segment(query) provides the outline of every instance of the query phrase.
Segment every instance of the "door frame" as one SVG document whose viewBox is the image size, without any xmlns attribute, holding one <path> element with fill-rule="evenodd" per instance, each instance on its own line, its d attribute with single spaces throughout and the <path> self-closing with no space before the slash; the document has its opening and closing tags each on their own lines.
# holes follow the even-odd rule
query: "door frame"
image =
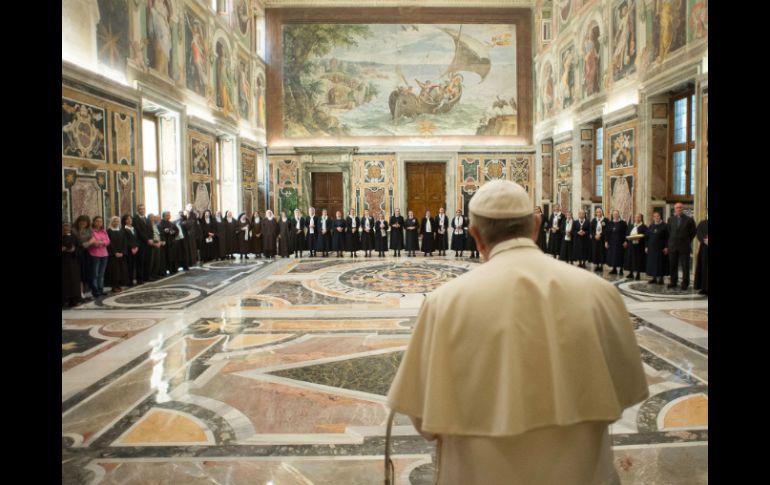
<svg viewBox="0 0 770 485">
<path fill-rule="evenodd" d="M 402 189 L 398 195 L 397 206 L 401 210 L 401 214 L 406 217 L 407 211 L 406 204 L 408 192 L 408 183 L 406 177 L 406 163 L 443 163 L 445 167 L 445 213 L 450 214 L 454 214 L 456 209 L 456 204 L 455 197 L 457 189 L 456 184 L 456 171 L 458 156 L 457 152 L 403 152 L 397 154 L 398 179 L 402 181 Z"/>
<path fill-rule="evenodd" d="M 303 184 L 306 188 L 301 195 L 298 203 L 304 214 L 308 214 L 308 208 L 313 204 L 312 183 L 312 173 L 316 172 L 333 173 L 342 173 L 343 199 L 343 214 L 348 215 L 351 205 L 351 170 L 350 163 L 321 164 L 309 163 L 302 163 L 301 173 L 301 177 Z M 318 216 L 321 212 L 316 207 Z"/>
</svg>

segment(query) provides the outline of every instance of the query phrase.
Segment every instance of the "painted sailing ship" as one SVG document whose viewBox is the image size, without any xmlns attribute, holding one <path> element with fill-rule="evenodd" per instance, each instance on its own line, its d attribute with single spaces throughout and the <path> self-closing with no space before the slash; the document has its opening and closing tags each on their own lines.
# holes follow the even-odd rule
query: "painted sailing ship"
<svg viewBox="0 0 770 485">
<path fill-rule="evenodd" d="M 449 112 L 460 101 L 463 91 L 463 77 L 460 72 L 472 72 L 478 74 L 483 82 L 491 68 L 491 61 L 489 57 L 489 47 L 475 39 L 462 34 L 462 25 L 458 31 L 447 28 L 439 28 L 452 37 L 455 45 L 455 51 L 453 60 L 438 80 L 445 79 L 441 84 L 427 82 L 423 83 L 415 79 L 422 89 L 419 94 L 412 93 L 412 88 L 400 72 L 401 77 L 405 84 L 392 92 L 389 97 L 389 106 L 393 122 L 397 122 L 402 117 L 412 117 L 422 114 L 441 114 Z"/>
</svg>

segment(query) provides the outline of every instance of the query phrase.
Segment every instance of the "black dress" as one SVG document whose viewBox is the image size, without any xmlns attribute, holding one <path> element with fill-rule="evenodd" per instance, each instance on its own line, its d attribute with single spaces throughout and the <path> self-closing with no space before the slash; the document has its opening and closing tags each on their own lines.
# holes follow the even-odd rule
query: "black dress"
<svg viewBox="0 0 770 485">
<path fill-rule="evenodd" d="M 395 250 L 400 250 L 404 249 L 404 220 L 403 216 L 395 216 L 395 215 L 390 218 L 391 235 L 390 240 L 390 249 Z M 394 225 L 398 225 L 398 227 L 394 227 Z"/>
<path fill-rule="evenodd" d="M 331 250 L 331 242 L 332 220 L 327 217 L 324 223 L 323 219 L 323 215 L 316 220 L 317 225 L 315 229 L 316 233 L 315 242 L 315 251 L 326 253 Z M 326 233 L 323 232 L 324 226 L 325 225 Z"/>
<path fill-rule="evenodd" d="M 408 251 L 414 252 L 419 250 L 418 236 L 419 228 L 419 221 L 415 218 L 406 218 L 405 223 L 406 238 L 405 249 Z"/>
<path fill-rule="evenodd" d="M 614 268 L 618 267 L 623 268 L 624 256 L 624 250 L 623 245 L 627 231 L 627 226 L 626 222 L 622 220 L 610 221 L 607 227 L 607 265 Z"/>
<path fill-rule="evenodd" d="M 345 239 L 346 223 L 344 219 L 340 218 L 341 219 L 335 219 L 332 223 L 332 251 L 340 252 L 345 250 Z"/>
<path fill-rule="evenodd" d="M 110 242 L 108 248 L 108 259 L 105 280 L 105 285 L 114 288 L 127 286 L 128 282 L 128 273 L 126 261 L 126 256 L 127 248 L 125 235 L 122 229 L 114 230 L 110 228 L 107 232 Z M 121 258 L 116 256 L 117 252 L 121 254 Z"/>
<path fill-rule="evenodd" d="M 375 248 L 378 252 L 382 252 L 387 251 L 388 247 L 388 237 L 387 232 L 389 227 L 388 222 L 384 220 L 377 220 L 375 223 Z"/>
<path fill-rule="evenodd" d="M 246 255 L 251 252 L 251 243 L 250 234 L 251 224 L 249 220 L 237 222 L 236 231 L 236 252 L 242 255 Z"/>
<path fill-rule="evenodd" d="M 648 228 L 645 238 L 646 256 L 646 268 L 645 273 L 654 278 L 662 277 L 668 275 L 668 256 L 664 254 L 663 250 L 667 248 L 669 236 L 668 231 L 668 227 L 666 223 L 662 222 L 658 224 L 651 224 Z"/>
<path fill-rule="evenodd" d="M 434 222 L 435 223 L 434 246 L 435 250 L 441 251 L 445 251 L 448 247 L 448 234 L 450 221 L 445 214 L 442 221 L 442 216 L 439 215 L 435 217 Z"/>
<path fill-rule="evenodd" d="M 458 251 L 463 251 L 465 247 L 466 242 L 465 242 L 467 227 L 467 219 L 461 215 L 462 220 L 458 226 L 457 217 L 452 218 L 451 227 L 452 227 L 452 231 L 451 250 Z M 461 229 L 459 233 L 456 230 Z"/>
<path fill-rule="evenodd" d="M 549 235 L 548 246 L 548 253 L 554 256 L 559 256 L 563 239 L 565 217 L 563 213 L 559 213 L 558 215 L 552 215 L 548 222 Z M 551 231 L 556 228 L 556 232 Z"/>
<path fill-rule="evenodd" d="M 227 228 L 226 219 L 215 219 L 216 235 L 216 240 L 217 258 L 222 259 L 227 256 Z"/>
<path fill-rule="evenodd" d="M 236 251 L 235 233 L 238 222 L 234 219 L 230 220 L 224 217 L 222 224 L 223 228 L 224 250 L 225 256 L 233 255 Z"/>
<path fill-rule="evenodd" d="M 431 218 L 422 218 L 421 226 L 422 240 L 422 250 L 425 254 L 434 252 L 435 234 L 436 228 L 435 221 Z M 430 219 L 431 227 L 429 232 L 428 230 L 427 223 Z"/>
<path fill-rule="evenodd" d="M 698 224 L 696 232 L 696 237 L 700 243 L 696 263 L 694 281 L 694 288 L 702 291 L 708 294 L 708 245 L 704 242 L 708 235 L 708 219 L 705 219 Z"/>
<path fill-rule="evenodd" d="M 73 305 L 81 300 L 81 292 L 80 285 L 81 281 L 80 270 L 80 262 L 78 256 L 79 247 L 80 247 L 78 240 L 73 234 L 68 235 L 62 235 L 62 247 L 66 248 L 62 253 L 62 305 L 68 304 Z"/>
<path fill-rule="evenodd" d="M 218 257 L 217 223 L 214 219 L 209 219 L 208 223 L 204 218 L 200 222 L 201 230 L 203 234 L 203 239 L 200 250 L 202 262 L 212 261 Z M 213 237 L 209 235 L 213 233 Z"/>
<path fill-rule="evenodd" d="M 252 217 L 250 226 L 251 228 L 250 246 L 251 252 L 260 257 L 263 252 L 262 227 L 262 223 L 263 219 L 261 218 L 257 220 L 256 218 Z"/>
<path fill-rule="evenodd" d="M 191 217 L 189 217 L 178 224 L 182 230 L 184 238 L 180 241 L 178 243 L 181 249 L 177 251 L 177 254 L 181 255 L 180 264 L 185 268 L 189 269 L 189 267 L 196 265 L 198 260 L 197 249 L 197 237 L 199 230 L 197 220 Z"/>
<path fill-rule="evenodd" d="M 602 218 L 600 222 L 597 218 L 591 220 L 590 232 L 592 252 L 591 251 L 592 259 L 592 264 L 601 265 L 605 264 L 606 256 L 606 250 L 605 245 L 606 237 L 606 233 L 608 229 L 608 222 L 606 218 Z M 598 229 L 600 225 L 602 229 Z M 597 233 L 599 237 L 597 240 Z"/>
<path fill-rule="evenodd" d="M 310 215 L 305 218 L 305 222 L 307 227 L 306 242 L 306 248 L 310 251 L 315 253 L 316 243 L 320 229 L 319 230 L 320 219 L 317 215 L 310 216 Z"/>
<path fill-rule="evenodd" d="M 375 245 L 375 222 L 374 218 L 370 217 L 365 217 L 361 219 L 361 248 L 366 251 L 370 251 L 374 249 Z M 366 223 L 368 219 L 369 225 L 369 232 L 366 231 Z"/>
<path fill-rule="evenodd" d="M 626 253 L 626 260 L 624 266 L 627 270 L 633 273 L 640 273 L 646 270 L 645 239 L 644 238 L 634 241 L 630 240 L 626 240 L 627 244 Z M 637 234 L 647 235 L 648 227 L 644 224 L 637 227 Z M 629 224 L 627 228 L 627 235 L 631 235 L 634 225 Z"/>
<path fill-rule="evenodd" d="M 359 217 L 354 217 L 348 216 L 345 220 L 345 251 L 352 252 L 357 252 L 360 248 L 360 229 L 361 221 Z"/>
<path fill-rule="evenodd" d="M 305 229 L 307 226 L 307 220 L 303 217 L 299 217 L 291 220 L 292 228 L 290 232 L 291 236 L 290 240 L 291 244 L 290 250 L 295 252 L 300 251 L 304 251 L 306 246 Z M 299 221 L 299 228 L 297 224 Z"/>
<path fill-rule="evenodd" d="M 573 239 L 573 246 L 572 250 L 574 259 L 582 263 L 587 261 L 590 259 L 591 247 L 590 222 L 585 218 L 582 223 L 578 220 L 575 221 L 575 227 L 572 235 Z M 578 234 L 581 230 L 585 233 L 582 235 Z"/>
<path fill-rule="evenodd" d="M 283 257 L 288 257 L 292 251 L 292 246 L 291 242 L 292 236 L 292 220 L 288 219 L 284 220 L 281 218 L 278 223 L 279 229 L 278 250 L 278 254 Z"/>
<path fill-rule="evenodd" d="M 565 220 L 563 227 L 563 238 L 559 255 L 559 259 L 569 263 L 574 262 L 574 241 L 577 230 L 577 221 L 569 219 L 571 220 Z"/>
<path fill-rule="evenodd" d="M 180 265 L 178 255 L 179 250 L 178 246 L 182 243 L 176 239 L 180 229 L 171 221 L 162 220 L 159 224 L 159 228 L 161 233 L 161 240 L 165 242 L 165 244 L 161 249 L 162 254 L 163 252 L 165 265 L 162 269 L 163 272 L 167 271 L 172 274 L 177 272 L 178 268 Z"/>
<path fill-rule="evenodd" d="M 136 235 L 135 228 L 133 231 L 124 226 L 123 231 L 126 238 L 126 246 L 127 250 L 126 257 L 127 270 L 128 282 L 128 286 L 133 286 L 136 275 L 138 258 L 137 258 L 139 242 Z M 137 254 L 132 253 L 132 248 L 137 248 Z"/>
</svg>

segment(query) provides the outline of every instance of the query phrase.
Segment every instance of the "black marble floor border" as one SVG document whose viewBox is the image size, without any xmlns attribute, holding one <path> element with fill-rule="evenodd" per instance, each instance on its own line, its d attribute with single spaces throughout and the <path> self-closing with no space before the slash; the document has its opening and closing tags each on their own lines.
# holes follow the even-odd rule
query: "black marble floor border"
<svg viewBox="0 0 770 485">
<path fill-rule="evenodd" d="M 642 360 L 652 368 L 659 371 L 668 371 L 675 377 L 684 382 L 691 385 L 704 385 L 704 382 L 694 377 L 683 370 L 664 360 L 645 348 L 639 346 L 642 356 Z"/>
<path fill-rule="evenodd" d="M 659 393 L 647 399 L 640 407 L 637 417 L 637 426 L 640 433 L 645 432 L 655 432 L 659 431 L 657 420 L 658 416 L 663 408 L 669 403 L 684 396 L 702 393 L 708 394 L 708 386 L 700 385 L 686 387 L 673 389 Z"/>
</svg>

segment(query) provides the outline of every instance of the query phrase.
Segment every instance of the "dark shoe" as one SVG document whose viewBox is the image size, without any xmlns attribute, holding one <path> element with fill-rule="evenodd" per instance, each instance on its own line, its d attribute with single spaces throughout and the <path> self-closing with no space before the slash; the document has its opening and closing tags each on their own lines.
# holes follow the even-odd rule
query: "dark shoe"
<svg viewBox="0 0 770 485">
<path fill-rule="evenodd" d="M 611 270 L 608 274 L 611 275 L 617 275 L 618 273 L 616 269 Z"/>
<path fill-rule="evenodd" d="M 684 291 L 688 289 L 689 288 L 689 284 L 682 284 L 680 287 L 680 289 Z"/>
<path fill-rule="evenodd" d="M 657 279 L 656 278 L 652 278 L 648 280 L 648 283 L 653 284 L 657 283 Z"/>
<path fill-rule="evenodd" d="M 704 290 L 700 290 L 698 293 L 701 295 L 708 295 L 708 292 Z"/>
<path fill-rule="evenodd" d="M 640 280 L 640 274 L 637 274 L 635 278 L 635 280 Z"/>
<path fill-rule="evenodd" d="M 675 284 L 669 284 L 668 283 L 667 288 L 676 288 L 677 285 Z"/>
</svg>

